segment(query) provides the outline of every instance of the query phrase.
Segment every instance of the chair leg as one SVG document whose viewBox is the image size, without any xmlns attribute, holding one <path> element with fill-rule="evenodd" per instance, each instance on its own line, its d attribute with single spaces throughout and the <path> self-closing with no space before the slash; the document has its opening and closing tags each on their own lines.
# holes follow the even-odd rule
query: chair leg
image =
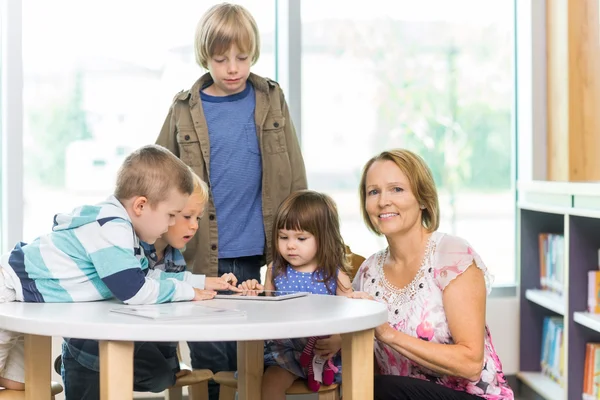
<svg viewBox="0 0 600 400">
<path fill-rule="evenodd" d="M 318 399 L 321 400 L 339 400 L 338 392 L 337 388 L 336 390 L 334 390 L 326 392 L 322 392 L 318 394 Z"/>
<path fill-rule="evenodd" d="M 235 400 L 236 391 L 238 391 L 234 388 L 224 385 L 220 385 L 220 391 L 219 400 Z"/>
<path fill-rule="evenodd" d="M 209 399 L 208 394 L 208 381 L 204 381 L 193 385 L 190 385 L 188 388 L 189 396 L 189 400 L 207 400 Z"/>
<path fill-rule="evenodd" d="M 172 387 L 167 390 L 167 400 L 183 400 L 182 388 L 180 387 Z"/>
</svg>

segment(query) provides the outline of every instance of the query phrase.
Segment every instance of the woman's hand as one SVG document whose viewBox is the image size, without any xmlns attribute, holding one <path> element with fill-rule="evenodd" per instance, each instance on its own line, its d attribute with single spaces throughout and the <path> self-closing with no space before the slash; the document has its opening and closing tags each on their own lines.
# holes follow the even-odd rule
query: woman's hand
<svg viewBox="0 0 600 400">
<path fill-rule="evenodd" d="M 316 341 L 314 349 L 315 354 L 328 359 L 334 356 L 341 348 L 342 344 L 342 340 L 341 335 L 335 334 L 327 338 L 321 339 Z"/>
<path fill-rule="evenodd" d="M 390 326 L 388 322 L 387 322 L 375 328 L 375 338 L 382 342 L 389 343 L 395 335 L 397 331 Z M 352 292 L 346 296 L 353 299 L 363 299 L 376 301 L 371 295 L 365 292 Z"/>
<path fill-rule="evenodd" d="M 226 273 L 217 278 L 213 277 L 205 277 L 205 289 L 210 290 L 215 290 L 219 291 L 228 290 L 237 292 L 241 291 L 237 287 L 237 279 L 234 274 L 230 273 Z"/>
<path fill-rule="evenodd" d="M 371 300 L 375 301 L 375 300 L 371 295 L 366 292 L 355 291 L 355 292 L 348 293 L 346 296 L 349 298 L 356 299 L 364 299 Z"/>
</svg>

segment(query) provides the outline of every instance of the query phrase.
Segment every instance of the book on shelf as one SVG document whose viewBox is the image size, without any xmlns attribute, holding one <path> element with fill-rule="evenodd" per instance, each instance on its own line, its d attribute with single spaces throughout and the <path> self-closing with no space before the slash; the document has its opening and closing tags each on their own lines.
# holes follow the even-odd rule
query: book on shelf
<svg viewBox="0 0 600 400">
<path fill-rule="evenodd" d="M 588 299 L 587 310 L 591 313 L 600 314 L 600 248 L 598 251 L 598 269 L 588 271 Z"/>
<path fill-rule="evenodd" d="M 562 317 L 545 317 L 543 323 L 541 358 L 540 360 L 542 373 L 563 386 L 564 382 L 564 334 L 564 322 Z"/>
<path fill-rule="evenodd" d="M 588 299 L 587 304 L 588 312 L 593 313 L 600 313 L 600 271 L 596 270 L 591 270 L 593 271 L 588 271 Z"/>
<path fill-rule="evenodd" d="M 565 244 L 563 235 L 550 233 L 539 233 L 539 240 L 540 270 L 540 285 L 542 289 L 552 291 L 562 295 L 564 282 L 564 252 Z"/>
<path fill-rule="evenodd" d="M 584 371 L 583 391 L 582 400 L 595 399 L 600 398 L 600 343 L 586 343 L 586 347 Z"/>
<path fill-rule="evenodd" d="M 232 318 L 246 318 L 246 312 L 241 310 L 228 308 L 221 308 L 204 305 L 194 302 L 179 302 L 175 303 L 171 303 L 147 305 L 126 305 L 114 308 L 109 311 L 147 319 L 158 320 L 208 320 Z"/>
</svg>

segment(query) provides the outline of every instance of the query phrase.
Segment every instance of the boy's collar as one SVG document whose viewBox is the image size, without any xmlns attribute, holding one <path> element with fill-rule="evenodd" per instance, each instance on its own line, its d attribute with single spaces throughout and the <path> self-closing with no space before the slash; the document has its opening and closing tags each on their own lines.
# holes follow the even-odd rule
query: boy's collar
<svg viewBox="0 0 600 400">
<path fill-rule="evenodd" d="M 269 89 L 269 85 L 267 80 L 251 72 L 248 79 L 251 83 L 255 89 L 268 94 Z M 199 90 L 210 85 L 213 81 L 209 71 L 199 78 L 193 86 L 191 91 L 193 96 L 199 96 Z"/>
</svg>

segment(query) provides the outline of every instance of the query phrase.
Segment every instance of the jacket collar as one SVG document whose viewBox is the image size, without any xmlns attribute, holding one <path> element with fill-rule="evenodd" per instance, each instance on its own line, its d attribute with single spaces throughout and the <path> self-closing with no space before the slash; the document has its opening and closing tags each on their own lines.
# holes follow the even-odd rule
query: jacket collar
<svg viewBox="0 0 600 400">
<path fill-rule="evenodd" d="M 200 101 L 200 92 L 201 88 L 205 87 L 213 82 L 211 75 L 208 72 L 203 75 L 197 80 L 189 91 L 188 96 L 191 96 L 191 103 L 195 103 Z M 269 85 L 267 80 L 251 72 L 248 79 L 251 82 L 255 90 L 268 94 L 269 90 Z"/>
</svg>

